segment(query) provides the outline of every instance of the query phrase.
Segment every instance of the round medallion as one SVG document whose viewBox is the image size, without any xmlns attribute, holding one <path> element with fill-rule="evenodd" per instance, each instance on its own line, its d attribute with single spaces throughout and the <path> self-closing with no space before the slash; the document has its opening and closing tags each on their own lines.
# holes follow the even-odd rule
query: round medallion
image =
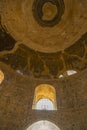
<svg viewBox="0 0 87 130">
<path fill-rule="evenodd" d="M 53 26 L 57 24 L 60 20 L 62 15 L 64 12 L 64 4 L 63 0 L 34 0 L 33 7 L 33 14 L 35 19 L 40 25 L 45 26 Z"/>
<path fill-rule="evenodd" d="M 2 0 L 0 0 L 1 4 L 0 4 L 2 12 L 1 10 L 0 14 L 1 18 L 1 23 L 6 29 L 11 36 L 16 40 L 18 45 L 22 43 L 28 47 L 35 50 L 35 51 L 39 51 L 45 53 L 52 53 L 64 50 L 70 46 L 78 40 L 87 30 L 86 25 L 87 27 L 87 21 L 86 16 L 87 18 L 87 13 L 86 3 L 81 1 L 77 2 L 77 0 L 30 0 L 13 0 L 15 1 L 9 0 L 5 0 L 5 2 Z M 79 11 L 79 9 L 81 10 L 83 11 Z"/>
</svg>

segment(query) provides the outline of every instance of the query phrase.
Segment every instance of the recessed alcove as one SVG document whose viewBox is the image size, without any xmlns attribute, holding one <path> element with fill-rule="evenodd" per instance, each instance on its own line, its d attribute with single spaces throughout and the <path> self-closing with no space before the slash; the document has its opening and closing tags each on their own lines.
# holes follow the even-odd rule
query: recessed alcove
<svg viewBox="0 0 87 130">
<path fill-rule="evenodd" d="M 57 110 L 56 97 L 56 92 L 55 88 L 51 85 L 47 84 L 42 84 L 38 85 L 35 89 L 34 98 L 33 102 L 32 109 L 39 110 Z"/>
</svg>

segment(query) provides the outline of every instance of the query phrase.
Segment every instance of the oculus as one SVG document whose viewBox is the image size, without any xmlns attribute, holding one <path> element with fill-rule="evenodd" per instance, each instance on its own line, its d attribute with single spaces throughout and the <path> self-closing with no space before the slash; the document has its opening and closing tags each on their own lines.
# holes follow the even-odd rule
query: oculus
<svg viewBox="0 0 87 130">
<path fill-rule="evenodd" d="M 64 4 L 63 0 L 34 0 L 33 6 L 32 11 L 33 9 L 33 14 L 35 18 L 35 19 L 40 25 L 45 26 L 53 26 L 57 24 L 61 19 L 61 17 L 64 12 Z"/>
</svg>

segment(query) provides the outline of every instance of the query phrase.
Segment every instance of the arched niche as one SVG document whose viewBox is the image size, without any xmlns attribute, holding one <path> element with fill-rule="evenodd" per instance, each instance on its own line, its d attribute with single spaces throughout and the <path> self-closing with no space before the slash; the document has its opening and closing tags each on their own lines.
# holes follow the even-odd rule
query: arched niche
<svg viewBox="0 0 87 130">
<path fill-rule="evenodd" d="M 38 86 L 35 88 L 34 98 L 33 102 L 32 109 L 40 110 L 57 110 L 56 97 L 56 93 L 55 89 L 52 85 L 46 84 L 42 84 Z M 39 105 L 41 101 L 42 104 L 42 102 L 45 103 L 41 105 L 43 105 L 41 109 L 41 107 L 38 107 L 38 103 Z M 48 109 L 46 108 L 48 107 Z M 48 103 L 48 106 L 47 105 Z M 47 107 L 44 107 L 45 106 Z"/>
<path fill-rule="evenodd" d="M 2 70 L 0 70 L 0 84 L 3 82 L 4 78 L 4 72 L 3 74 Z"/>
<path fill-rule="evenodd" d="M 39 121 L 34 123 L 25 130 L 59 130 L 61 129 L 54 124 L 55 123 L 49 122 L 51 121 L 41 120 L 43 121 Z"/>
</svg>

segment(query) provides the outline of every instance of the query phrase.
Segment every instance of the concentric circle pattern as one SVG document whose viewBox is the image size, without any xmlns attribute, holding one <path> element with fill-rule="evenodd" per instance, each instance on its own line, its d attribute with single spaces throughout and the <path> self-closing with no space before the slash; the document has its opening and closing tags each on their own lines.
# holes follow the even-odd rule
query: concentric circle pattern
<svg viewBox="0 0 87 130">
<path fill-rule="evenodd" d="M 86 25 L 87 27 L 87 15 L 86 0 L 85 1 L 75 0 L 49 0 L 16 0 L 14 1 L 10 0 L 0 1 L 1 10 L 0 12 L 1 18 L 1 22 L 2 24 L 16 41 L 18 41 L 18 43 L 22 43 L 26 45 L 28 47 L 35 50 L 36 51 L 47 53 L 57 52 L 69 47 L 77 41 L 87 30 Z"/>
<path fill-rule="evenodd" d="M 64 11 L 64 5 L 63 1 L 59 0 L 35 0 L 33 6 L 33 13 L 35 18 L 40 25 L 45 26 L 53 26 L 59 22 Z"/>
</svg>

